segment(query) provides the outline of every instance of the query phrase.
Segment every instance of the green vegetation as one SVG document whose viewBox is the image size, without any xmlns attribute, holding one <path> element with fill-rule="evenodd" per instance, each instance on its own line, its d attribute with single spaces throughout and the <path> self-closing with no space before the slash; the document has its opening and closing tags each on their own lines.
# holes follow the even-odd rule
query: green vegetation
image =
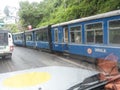
<svg viewBox="0 0 120 90">
<path fill-rule="evenodd" d="M 8 30 L 9 30 L 13 33 L 14 33 L 18 32 L 18 28 L 16 24 L 7 24 L 3 27 Z"/>
<path fill-rule="evenodd" d="M 24 27 L 27 27 L 28 25 L 32 25 L 33 27 L 34 28 L 47 25 L 50 24 L 54 24 L 71 20 L 80 18 L 85 17 L 102 13 L 119 9 L 120 7 L 120 1 L 118 0 L 44 0 L 43 2 L 37 3 L 30 3 L 26 1 L 24 2 L 20 2 L 20 8 L 19 13 L 21 25 Z"/>
</svg>

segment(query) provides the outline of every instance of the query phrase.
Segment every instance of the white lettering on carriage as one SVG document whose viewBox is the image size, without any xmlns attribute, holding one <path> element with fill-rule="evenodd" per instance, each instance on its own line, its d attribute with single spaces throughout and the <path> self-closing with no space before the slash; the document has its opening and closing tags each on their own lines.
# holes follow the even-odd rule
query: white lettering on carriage
<svg viewBox="0 0 120 90">
<path fill-rule="evenodd" d="M 95 48 L 95 52 L 97 52 L 106 53 L 106 49 L 99 48 Z"/>
</svg>

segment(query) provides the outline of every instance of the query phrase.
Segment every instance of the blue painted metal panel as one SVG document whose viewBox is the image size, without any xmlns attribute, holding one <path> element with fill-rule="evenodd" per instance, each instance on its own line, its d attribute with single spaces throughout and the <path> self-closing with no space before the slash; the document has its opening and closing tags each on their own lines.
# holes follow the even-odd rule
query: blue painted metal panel
<svg viewBox="0 0 120 90">
<path fill-rule="evenodd" d="M 24 33 L 20 33 L 16 34 L 13 34 L 13 43 L 16 45 L 24 46 Z M 21 38 L 19 39 L 16 38 L 19 36 L 21 36 Z"/>
<path fill-rule="evenodd" d="M 108 29 L 107 20 L 104 20 L 103 27 L 104 27 L 103 30 L 103 44 L 108 44 Z"/>
<path fill-rule="evenodd" d="M 82 43 L 84 44 L 86 39 L 85 38 L 85 30 L 83 22 L 81 25 L 82 25 Z"/>
<path fill-rule="evenodd" d="M 68 43 L 70 43 L 70 25 L 68 25 Z"/>
<path fill-rule="evenodd" d="M 63 34 L 63 28 L 61 27 L 59 27 L 58 31 L 58 35 L 59 39 L 58 37 L 59 41 L 58 39 L 59 42 L 57 43 L 62 43 L 63 41 L 63 37 L 64 39 Z"/>
<path fill-rule="evenodd" d="M 69 47 L 69 52 L 72 54 L 74 54 L 86 56 L 97 58 L 104 58 L 108 55 L 112 53 L 116 55 L 119 59 L 120 62 L 120 47 L 105 46 L 99 45 L 83 45 L 85 44 L 81 45 L 70 44 Z"/>
<path fill-rule="evenodd" d="M 50 49 L 49 44 L 48 42 L 38 41 L 36 41 L 36 46 L 37 48 Z"/>
<path fill-rule="evenodd" d="M 63 52 L 65 50 L 66 50 L 67 47 L 65 43 L 53 43 L 53 50 Z"/>
<path fill-rule="evenodd" d="M 32 47 L 35 47 L 35 42 L 33 41 L 26 41 L 26 46 L 30 47 L 28 46 Z"/>
<path fill-rule="evenodd" d="M 17 45 L 23 46 L 23 41 L 21 40 L 14 40 L 14 44 Z"/>
<path fill-rule="evenodd" d="M 55 29 L 51 28 L 51 34 L 52 42 L 53 44 L 55 40 L 54 39 L 54 30 Z"/>
<path fill-rule="evenodd" d="M 41 42 L 37 41 L 36 44 L 36 48 L 41 48 Z"/>
<path fill-rule="evenodd" d="M 119 16 L 115 16 L 104 18 L 104 19 L 108 20 L 112 20 L 117 19 L 115 20 L 120 19 L 120 14 Z"/>
</svg>

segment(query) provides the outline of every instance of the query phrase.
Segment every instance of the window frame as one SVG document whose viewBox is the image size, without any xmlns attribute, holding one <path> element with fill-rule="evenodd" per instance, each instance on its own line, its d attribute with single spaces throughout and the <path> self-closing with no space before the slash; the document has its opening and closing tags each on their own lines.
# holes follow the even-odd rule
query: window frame
<svg viewBox="0 0 120 90">
<path fill-rule="evenodd" d="M 120 20 L 120 19 L 111 19 L 113 20 L 108 20 L 107 23 L 108 28 L 107 26 L 108 30 L 108 44 L 115 45 L 120 45 L 120 44 L 114 43 L 110 43 L 110 29 L 114 29 L 115 30 L 120 29 L 120 28 L 116 27 L 118 28 L 110 28 L 110 22 L 112 21 L 116 21 Z"/>
<path fill-rule="evenodd" d="M 63 28 L 63 35 L 64 35 L 63 39 L 63 43 L 68 43 L 69 41 L 69 37 L 68 33 L 69 35 L 69 30 L 68 26 L 64 27 Z M 67 41 L 65 40 L 66 38 L 66 32 L 65 34 L 66 29 L 64 28 L 67 28 Z"/>
<path fill-rule="evenodd" d="M 35 42 L 36 41 L 41 41 L 41 39 L 40 37 L 39 40 L 37 40 L 38 35 L 40 35 L 41 38 L 41 36 L 41 32 L 39 31 L 34 32 L 37 34 L 35 34 L 36 36 Z"/>
<path fill-rule="evenodd" d="M 47 30 L 43 30 L 42 33 L 43 40 L 41 41 L 48 42 L 48 31 Z M 47 36 L 44 36 L 45 35 Z"/>
<path fill-rule="evenodd" d="M 17 36 L 16 34 L 16 40 L 23 40 L 22 34 L 18 34 Z"/>
<path fill-rule="evenodd" d="M 70 30 L 69 29 L 70 36 L 70 43 L 75 44 L 82 44 L 82 25 L 81 24 L 79 25 L 70 26 L 70 29 L 69 27 Z M 80 43 L 78 43 L 72 42 L 71 37 L 71 32 L 76 32 L 74 33 L 79 32 L 80 32 L 81 36 L 80 39 L 81 37 Z M 72 26 L 73 27 L 75 28 L 76 27 L 80 27 L 80 30 L 76 31 L 71 31 Z"/>
<path fill-rule="evenodd" d="M 45 29 L 41 30 L 39 32 L 39 30 L 35 32 L 36 38 L 36 39 L 34 40 L 39 41 L 48 42 L 48 30 Z M 39 37 L 40 35 L 39 40 L 37 40 L 37 36 L 39 35 Z M 47 37 L 44 37 L 44 33 L 46 36 Z"/>
<path fill-rule="evenodd" d="M 57 43 L 59 42 L 59 39 L 58 28 L 54 28 L 54 42 Z M 56 35 L 57 35 L 57 39 L 56 40 Z M 57 30 L 57 34 L 56 33 Z"/>
<path fill-rule="evenodd" d="M 24 36 L 26 37 L 26 41 L 33 41 L 33 37 L 31 33 L 28 33 Z M 30 36 L 31 38 L 31 40 L 28 40 L 27 37 Z"/>
<path fill-rule="evenodd" d="M 88 23 L 84 25 L 85 33 L 85 43 L 88 44 L 103 44 L 104 42 L 104 22 L 102 21 L 98 22 L 94 22 Z M 96 42 L 95 39 L 96 41 L 95 36 L 95 31 L 101 31 L 101 29 L 102 29 L 103 36 L 102 43 L 96 43 Z M 87 42 L 87 31 L 93 31 L 94 33 L 94 42 Z M 102 28 L 100 28 L 99 28 L 92 30 L 94 29 L 89 29 L 87 30 L 86 26 L 92 24 L 98 24 L 96 23 L 101 23 L 102 24 Z"/>
</svg>

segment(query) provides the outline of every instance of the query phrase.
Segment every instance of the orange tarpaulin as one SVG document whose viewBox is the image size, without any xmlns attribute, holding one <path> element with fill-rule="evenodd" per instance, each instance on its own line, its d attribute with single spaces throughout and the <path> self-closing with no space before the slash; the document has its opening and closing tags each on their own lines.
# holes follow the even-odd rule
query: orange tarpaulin
<svg viewBox="0 0 120 90">
<path fill-rule="evenodd" d="M 98 64 L 97 62 L 98 68 L 99 69 L 101 73 L 100 72 L 99 78 L 101 81 L 106 80 L 110 81 L 111 82 L 106 85 L 105 86 L 105 90 L 120 90 L 120 81 L 119 71 L 118 70 L 117 63 L 118 59 L 117 56 L 113 55 L 115 54 L 111 54 L 109 55 L 104 59 L 98 59 Z M 116 78 L 114 77 L 118 76 L 119 76 L 119 77 Z M 115 80 L 113 79 L 115 78 Z"/>
<path fill-rule="evenodd" d="M 120 90 L 120 78 L 116 80 L 111 82 L 106 85 L 105 86 L 105 90 Z"/>
</svg>

